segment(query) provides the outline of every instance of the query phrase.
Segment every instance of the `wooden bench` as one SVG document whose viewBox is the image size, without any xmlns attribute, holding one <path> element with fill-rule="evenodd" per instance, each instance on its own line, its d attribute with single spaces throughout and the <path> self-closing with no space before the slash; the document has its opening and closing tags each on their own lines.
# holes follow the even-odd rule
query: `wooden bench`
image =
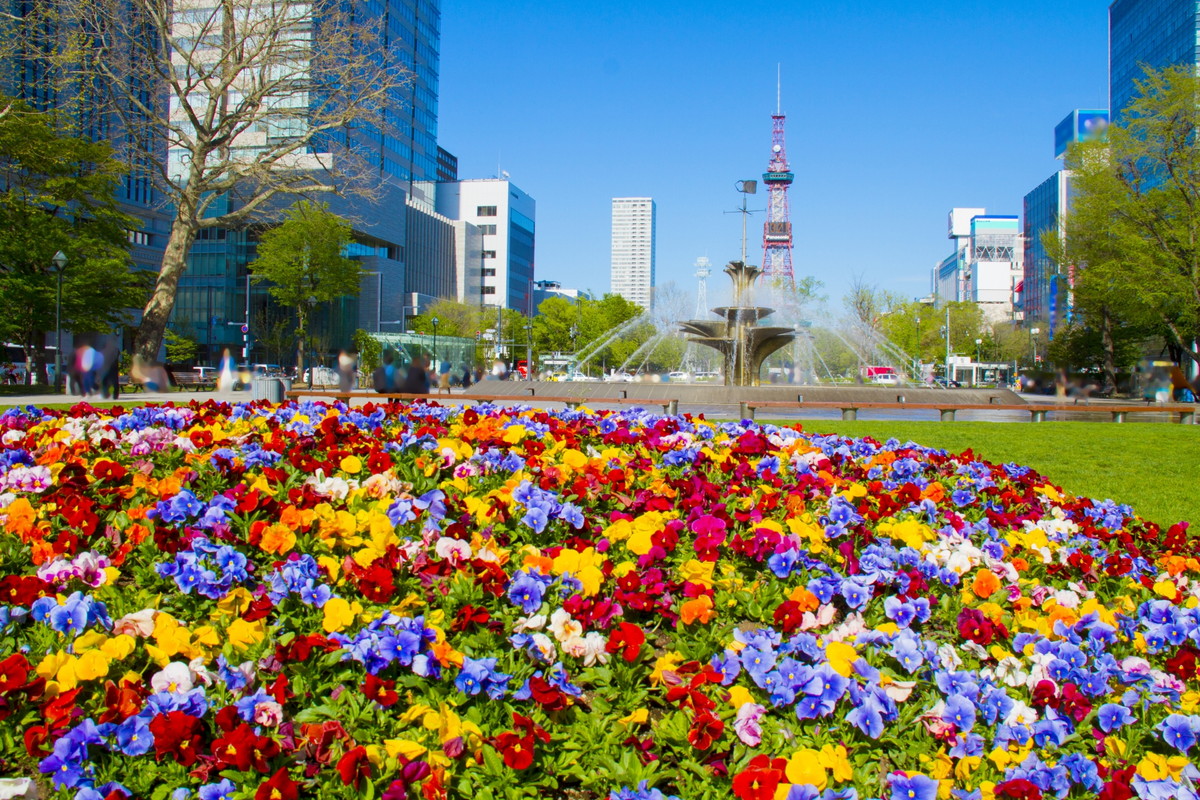
<svg viewBox="0 0 1200 800">
<path fill-rule="evenodd" d="M 142 383 L 134 382 L 130 376 L 126 375 L 121 375 L 118 380 L 119 388 L 121 393 L 124 394 L 132 392 L 143 391 Z"/>
<path fill-rule="evenodd" d="M 1195 424 L 1196 406 L 1182 404 L 1160 405 L 1125 405 L 1103 404 L 1092 405 L 975 403 L 911 403 L 898 401 L 893 403 L 865 402 L 743 401 L 739 403 L 739 413 L 742 419 L 754 419 L 755 411 L 760 408 L 799 409 L 839 409 L 845 421 L 858 420 L 858 410 L 936 410 L 944 422 L 955 421 L 957 412 L 967 410 L 1008 411 L 1029 413 L 1031 422 L 1045 422 L 1049 413 L 1089 411 L 1110 413 L 1114 422 L 1125 422 L 1129 413 L 1163 413 L 1176 414 L 1180 424 Z M 586 398 L 537 395 L 532 388 L 524 396 L 467 394 L 451 396 L 460 401 L 516 403 L 527 399 L 564 404 L 571 408 L 587 405 L 625 405 L 661 407 L 668 414 L 678 414 L 678 399 L 654 400 L 623 397 Z M 356 397 L 366 400 L 414 400 L 437 401 L 440 396 L 429 394 L 384 393 L 349 393 L 325 391 L 290 390 L 284 395 L 289 399 L 308 397 L 319 399 L 332 399 L 347 403 Z"/>
<path fill-rule="evenodd" d="M 175 384 L 181 388 L 189 388 L 195 391 L 206 390 L 211 390 L 215 388 L 215 378 L 203 377 L 194 373 L 180 373 L 172 376 Z"/>
<path fill-rule="evenodd" d="M 615 398 L 587 398 L 535 395 L 531 389 L 529 394 L 525 396 L 468 394 L 452 395 L 365 392 L 347 393 L 334 391 L 302 390 L 290 390 L 285 393 L 286 399 L 300 399 L 306 397 L 317 399 L 328 399 L 348 403 L 354 398 L 360 398 L 371 401 L 380 400 L 414 400 L 437 401 L 451 398 L 466 402 L 520 402 L 526 399 L 534 398 L 540 402 L 552 402 L 561 403 L 571 408 L 577 408 L 582 405 L 624 405 L 661 407 L 668 414 L 678 414 L 678 400 L 649 400 L 623 397 Z"/>
<path fill-rule="evenodd" d="M 1029 413 L 1031 422 L 1044 422 L 1050 412 L 1070 412 L 1089 411 L 1110 413 L 1114 422 L 1125 422 L 1127 414 L 1152 412 L 1178 414 L 1178 422 L 1182 424 L 1195 424 L 1195 406 L 1183 405 L 1124 405 L 1104 404 L 1092 405 L 1038 404 L 1004 404 L 1000 403 L 980 404 L 911 403 L 898 401 L 894 403 L 877 403 L 757 401 L 740 403 L 741 416 L 746 419 L 753 419 L 755 408 L 836 408 L 842 412 L 842 419 L 848 421 L 856 420 L 859 409 L 883 409 L 892 410 L 905 409 L 938 410 L 941 421 L 955 421 L 957 411 L 967 410 L 1014 411 Z"/>
</svg>

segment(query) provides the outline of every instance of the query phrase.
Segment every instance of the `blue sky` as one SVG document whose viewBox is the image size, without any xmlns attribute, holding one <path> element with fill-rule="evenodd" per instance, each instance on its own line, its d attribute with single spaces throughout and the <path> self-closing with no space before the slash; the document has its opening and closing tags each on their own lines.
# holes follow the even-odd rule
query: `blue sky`
<svg viewBox="0 0 1200 800">
<path fill-rule="evenodd" d="M 537 201 L 536 277 L 602 293 L 609 291 L 610 201 L 615 196 L 653 196 L 658 204 L 657 281 L 694 293 L 694 260 L 705 254 L 718 266 L 739 255 L 740 223 L 735 180 L 761 177 L 769 154 L 777 62 L 782 67 L 788 155 L 796 179 L 789 194 L 795 241 L 795 274 L 816 276 L 835 305 L 855 275 L 909 298 L 928 293 L 930 269 L 949 252 L 945 215 L 953 206 L 983 206 L 992 213 L 1021 215 L 1022 196 L 1054 172 L 1053 128 L 1071 109 L 1107 107 L 1107 1 L 979 2 L 669 2 L 534 2 L 530 0 L 443 0 L 438 143 L 458 156 L 461 178 L 492 177 L 501 169 Z M 761 213 L 750 218 L 750 263 L 761 263 Z M 750 208 L 766 207 L 762 193 Z"/>
</svg>

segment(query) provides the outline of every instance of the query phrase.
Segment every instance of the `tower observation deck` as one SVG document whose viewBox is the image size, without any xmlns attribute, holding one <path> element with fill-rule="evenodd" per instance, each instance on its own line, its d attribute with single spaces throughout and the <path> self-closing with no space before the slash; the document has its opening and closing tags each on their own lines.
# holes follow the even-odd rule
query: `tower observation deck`
<svg viewBox="0 0 1200 800">
<path fill-rule="evenodd" d="M 768 171 L 762 175 L 769 194 L 769 200 L 763 238 L 763 273 L 767 278 L 782 282 L 789 288 L 794 284 L 792 259 L 793 241 L 787 192 L 794 179 L 787 160 L 785 145 L 785 117 L 777 106 L 777 112 L 772 117 L 772 145 Z"/>
</svg>

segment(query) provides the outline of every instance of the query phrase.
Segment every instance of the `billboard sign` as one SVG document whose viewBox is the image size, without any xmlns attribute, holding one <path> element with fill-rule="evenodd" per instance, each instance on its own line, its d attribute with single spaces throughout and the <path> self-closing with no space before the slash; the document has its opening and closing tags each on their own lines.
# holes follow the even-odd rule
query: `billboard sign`
<svg viewBox="0 0 1200 800">
<path fill-rule="evenodd" d="M 1109 111 L 1101 109 L 1078 109 L 1073 111 L 1055 127 L 1055 157 L 1063 157 L 1070 143 L 1078 141 L 1090 141 L 1100 137 L 1109 124 Z"/>
</svg>

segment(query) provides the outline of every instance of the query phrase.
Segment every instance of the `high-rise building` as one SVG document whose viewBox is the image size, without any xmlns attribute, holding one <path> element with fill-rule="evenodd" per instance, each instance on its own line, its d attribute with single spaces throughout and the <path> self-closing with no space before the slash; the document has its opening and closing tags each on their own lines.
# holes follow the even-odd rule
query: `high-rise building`
<svg viewBox="0 0 1200 800">
<path fill-rule="evenodd" d="M 648 310 L 651 306 L 655 281 L 655 261 L 656 207 L 654 200 L 648 197 L 612 198 L 611 267 L 610 280 L 612 292 Z"/>
<path fill-rule="evenodd" d="M 1109 7 L 1110 75 L 1110 108 L 1114 122 L 1119 122 L 1123 112 L 1137 94 L 1134 81 L 1143 75 L 1143 65 L 1156 69 L 1177 65 L 1200 65 L 1200 3 L 1195 0 L 1114 0 Z"/>
<path fill-rule="evenodd" d="M 331 210 L 354 221 L 356 241 L 347 254 L 361 262 L 365 273 L 358 297 L 345 297 L 316 309 L 312 329 L 331 352 L 348 345 L 355 329 L 399 331 L 408 317 L 420 311 L 420 299 L 454 293 L 453 256 L 438 250 L 453 246 L 455 238 L 452 222 L 434 213 L 433 189 L 440 175 L 457 165 L 453 156 L 437 147 L 437 109 L 440 38 L 440 0 L 383 0 L 362 7 L 375 14 L 393 54 L 412 74 L 412 79 L 392 91 L 386 112 L 391 129 L 385 135 L 362 126 L 348 132 L 327 134 L 328 144 L 353 149 L 358 158 L 378 169 L 382 195 L 373 203 L 354 198 L 327 197 Z M 188 272 L 181 278 L 171 328 L 200 342 L 206 360 L 213 361 L 224 348 L 240 349 L 243 337 L 234 322 L 250 321 L 253 358 L 270 361 L 272 330 L 287 324 L 288 312 L 275 306 L 264 286 L 248 280 L 248 263 L 256 257 L 256 238 L 254 230 L 207 229 L 190 250 Z M 173 9 L 178 26 L 188 26 L 197 15 L 191 11 L 212 7 L 203 0 L 180 0 Z M 169 161 L 180 159 L 180 152 L 170 152 Z M 255 142 L 248 138 L 243 144 L 252 149 Z"/>
<path fill-rule="evenodd" d="M 991 322 L 1009 321 L 1014 318 L 1014 295 L 1023 273 L 1023 251 L 1018 217 L 1014 216 L 987 215 L 984 208 L 955 208 L 950 212 L 948 236 L 954 243 L 955 250 L 933 272 L 933 291 L 937 305 L 954 301 L 974 302 Z"/>
<path fill-rule="evenodd" d="M 1061 269 L 1049 258 L 1042 237 L 1051 230 L 1061 236 L 1070 205 L 1072 176 L 1070 170 L 1060 169 L 1025 196 L 1023 222 L 1024 254 L 1024 273 L 1020 286 L 1020 307 L 1025 321 L 1030 324 L 1044 324 L 1050 338 L 1070 315 L 1070 290 L 1074 276 L 1071 266 Z M 1108 124 L 1108 111 L 1097 109 L 1073 110 L 1055 128 L 1055 156 L 1062 158 L 1071 142 L 1084 141 L 1100 134 Z"/>
<path fill-rule="evenodd" d="M 459 298 L 463 302 L 514 309 L 530 316 L 534 310 L 535 232 L 536 202 L 508 179 L 478 179 L 437 184 L 437 212 L 448 218 L 468 223 L 476 228 L 480 243 L 478 251 L 466 247 L 458 259 L 458 284 L 469 293 Z M 477 286 L 478 296 L 472 296 Z"/>
</svg>

